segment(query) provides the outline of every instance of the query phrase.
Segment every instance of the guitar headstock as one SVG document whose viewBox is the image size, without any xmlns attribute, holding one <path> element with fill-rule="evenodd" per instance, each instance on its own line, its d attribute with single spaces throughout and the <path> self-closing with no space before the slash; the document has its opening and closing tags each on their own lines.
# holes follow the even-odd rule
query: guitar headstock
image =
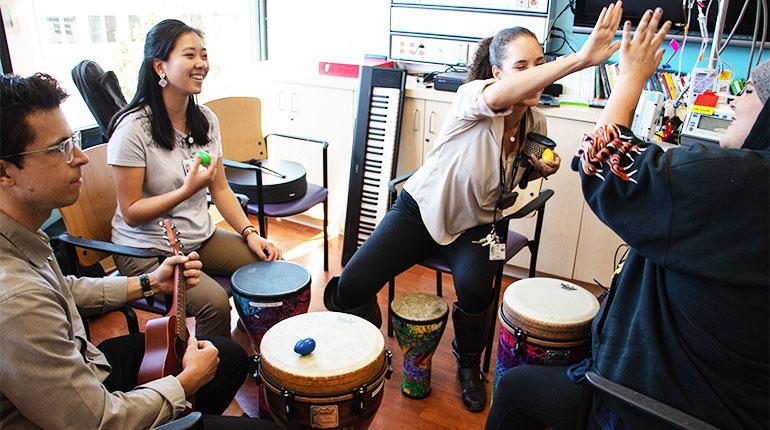
<svg viewBox="0 0 770 430">
<path fill-rule="evenodd" d="M 172 219 L 165 219 L 159 223 L 164 229 L 164 238 L 167 244 L 172 250 L 175 255 L 182 255 L 184 247 L 179 238 L 181 236 L 178 230 L 173 223 Z"/>
</svg>

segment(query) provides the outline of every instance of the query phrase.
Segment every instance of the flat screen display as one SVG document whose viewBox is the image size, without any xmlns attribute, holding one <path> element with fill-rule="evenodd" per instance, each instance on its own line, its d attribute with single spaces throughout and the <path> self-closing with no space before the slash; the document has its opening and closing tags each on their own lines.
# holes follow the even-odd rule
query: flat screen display
<svg viewBox="0 0 770 430">
<path fill-rule="evenodd" d="M 623 22 L 630 20 L 635 26 L 646 10 L 661 7 L 663 11 L 663 20 L 671 20 L 673 24 L 669 34 L 683 34 L 684 28 L 687 19 L 686 12 L 682 7 L 682 0 L 632 0 L 623 3 Z M 576 0 L 574 27 L 593 27 L 602 8 L 611 4 L 612 0 Z M 754 29 L 756 13 L 756 5 L 755 1 L 750 1 L 746 11 L 734 37 L 751 40 Z M 739 15 L 744 1 L 729 1 L 724 32 L 725 37 L 730 32 Z M 714 31 L 718 7 L 718 0 L 713 0 L 708 16 L 707 27 L 710 34 Z M 700 36 L 699 27 L 696 19 L 698 15 L 697 6 L 694 6 L 691 13 L 690 24 L 690 36 Z M 761 38 L 762 30 L 762 21 L 760 16 L 758 38 Z"/>
<path fill-rule="evenodd" d="M 710 131 L 717 133 L 724 133 L 732 121 L 708 116 L 701 116 L 698 122 L 697 128 L 700 129 Z"/>
</svg>

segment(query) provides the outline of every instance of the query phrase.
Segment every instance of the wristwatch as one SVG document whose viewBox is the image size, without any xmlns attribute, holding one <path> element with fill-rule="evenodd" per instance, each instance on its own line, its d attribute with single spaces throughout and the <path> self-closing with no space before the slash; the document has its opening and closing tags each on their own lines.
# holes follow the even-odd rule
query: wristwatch
<svg viewBox="0 0 770 430">
<path fill-rule="evenodd" d="M 149 305 L 154 305 L 154 293 L 152 289 L 150 284 L 149 275 L 145 274 L 141 274 L 139 277 L 140 284 L 142 291 L 142 295 L 146 300 Z"/>
</svg>

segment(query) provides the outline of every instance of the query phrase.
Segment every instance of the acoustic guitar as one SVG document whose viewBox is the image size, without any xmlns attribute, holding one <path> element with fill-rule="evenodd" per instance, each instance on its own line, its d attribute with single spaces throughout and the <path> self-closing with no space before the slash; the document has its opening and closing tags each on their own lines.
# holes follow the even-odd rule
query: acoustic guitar
<svg viewBox="0 0 770 430">
<path fill-rule="evenodd" d="M 138 376 L 138 383 L 142 384 L 171 375 L 178 375 L 182 370 L 182 358 L 186 350 L 189 334 L 186 324 L 186 288 L 181 266 L 177 264 L 174 268 L 174 286 L 172 294 L 172 302 L 168 312 L 165 316 L 149 320 L 146 327 L 145 340 L 145 350 Z M 178 232 L 170 219 L 166 219 L 160 223 L 164 228 L 167 242 L 175 255 L 182 255 L 182 246 L 178 239 Z"/>
</svg>

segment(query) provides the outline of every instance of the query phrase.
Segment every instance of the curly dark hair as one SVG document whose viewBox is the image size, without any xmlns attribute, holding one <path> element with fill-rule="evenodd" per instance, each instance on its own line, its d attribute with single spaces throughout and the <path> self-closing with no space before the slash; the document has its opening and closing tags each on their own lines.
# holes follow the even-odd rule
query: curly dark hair
<svg viewBox="0 0 770 430">
<path fill-rule="evenodd" d="M 45 73 L 37 73 L 27 78 L 11 74 L 5 74 L 0 77 L 0 129 L 2 133 L 0 139 L 0 159 L 7 160 L 20 168 L 22 167 L 21 157 L 8 155 L 24 152 L 27 146 L 35 140 L 35 132 L 26 120 L 28 115 L 38 111 L 58 108 L 68 95 L 56 79 Z"/>
<path fill-rule="evenodd" d="M 501 69 L 504 58 L 504 49 L 508 42 L 523 36 L 529 36 L 537 41 L 537 36 L 529 30 L 523 27 L 511 27 L 500 31 L 493 37 L 489 37 L 481 41 L 478 48 L 475 52 L 473 62 L 470 67 L 468 73 L 468 81 L 480 79 L 488 79 L 493 77 L 492 66 L 494 65 Z"/>
</svg>

